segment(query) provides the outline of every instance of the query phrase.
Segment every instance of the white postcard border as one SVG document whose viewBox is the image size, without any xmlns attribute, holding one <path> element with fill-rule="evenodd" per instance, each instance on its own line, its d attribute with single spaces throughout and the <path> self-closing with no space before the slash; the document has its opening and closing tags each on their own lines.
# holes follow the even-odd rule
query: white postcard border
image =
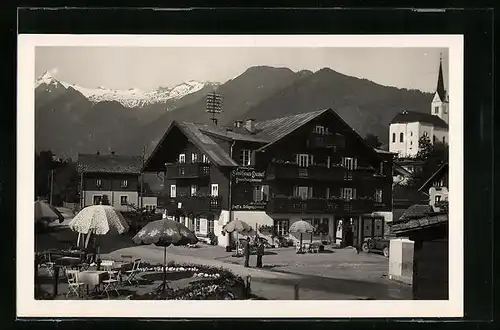
<svg viewBox="0 0 500 330">
<path fill-rule="evenodd" d="M 302 317 L 325 318 L 368 317 L 372 318 L 389 317 L 463 317 L 463 137 L 463 35 L 258 35 L 54 35 L 18 35 L 17 174 L 17 263 L 16 304 L 18 317 L 48 317 L 52 318 L 75 317 L 193 318 L 221 318 L 236 317 L 259 318 L 295 318 Z M 396 47 L 436 47 L 449 49 L 450 149 L 449 274 L 449 300 L 437 301 L 320 301 L 126 301 L 113 301 L 35 300 L 33 285 L 34 264 L 33 260 L 34 244 L 33 216 L 34 212 L 34 80 L 35 49 L 38 46 L 173 47 Z"/>
</svg>

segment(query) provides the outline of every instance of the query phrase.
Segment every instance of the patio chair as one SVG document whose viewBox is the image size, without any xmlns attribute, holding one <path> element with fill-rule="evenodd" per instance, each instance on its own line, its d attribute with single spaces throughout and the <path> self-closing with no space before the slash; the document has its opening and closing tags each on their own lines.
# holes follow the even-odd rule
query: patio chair
<svg viewBox="0 0 500 330">
<path fill-rule="evenodd" d="M 136 277 L 139 273 L 139 271 L 138 269 L 140 265 L 141 259 L 136 259 L 133 264 L 132 269 L 124 272 L 128 275 L 127 276 L 125 280 L 127 282 L 131 285 L 133 285 L 132 281 L 136 281 L 137 283 Z"/>
<path fill-rule="evenodd" d="M 104 271 L 111 271 L 114 263 L 112 260 L 102 260 L 100 265 Z"/>
<path fill-rule="evenodd" d="M 55 268 L 54 270 L 55 262 L 52 262 L 51 255 L 50 253 L 45 253 L 44 256 L 45 262 L 40 266 L 44 266 L 46 269 L 50 277 L 51 275 L 51 278 L 54 274 Z"/>
<path fill-rule="evenodd" d="M 68 283 L 68 291 L 66 295 L 67 298 L 70 294 L 74 294 L 78 297 L 80 297 L 82 291 L 81 288 L 86 284 L 84 283 L 79 282 L 78 277 L 78 271 L 72 270 L 66 270 L 66 276 Z"/>
<path fill-rule="evenodd" d="M 118 289 L 119 280 L 118 279 L 121 274 L 121 271 L 110 271 L 112 270 L 108 271 L 109 277 L 108 279 L 103 281 L 104 287 L 104 291 L 105 292 L 109 300 L 109 292 L 114 291 L 117 293 L 117 296 L 120 296 Z"/>
</svg>

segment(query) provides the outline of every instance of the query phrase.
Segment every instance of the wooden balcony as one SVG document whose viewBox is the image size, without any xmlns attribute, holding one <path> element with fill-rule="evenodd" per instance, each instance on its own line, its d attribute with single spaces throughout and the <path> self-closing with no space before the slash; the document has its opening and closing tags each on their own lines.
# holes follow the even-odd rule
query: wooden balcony
<svg viewBox="0 0 500 330">
<path fill-rule="evenodd" d="M 340 150 L 345 148 L 345 138 L 341 135 L 325 134 L 321 134 L 313 132 L 309 136 L 307 143 L 307 147 L 312 149 L 335 148 L 336 150 Z"/>
<path fill-rule="evenodd" d="M 167 212 L 171 213 L 175 211 L 178 207 L 178 203 L 181 203 L 181 212 L 187 214 L 192 213 L 215 212 L 220 211 L 222 202 L 222 196 L 179 196 L 175 198 L 168 197 L 159 198 L 158 203 L 161 208 L 167 209 Z"/>
<path fill-rule="evenodd" d="M 347 181 L 357 181 L 374 180 L 376 172 L 373 168 L 365 167 L 359 167 L 353 170 L 346 170 L 344 173 L 344 180 Z"/>
<path fill-rule="evenodd" d="M 166 175 L 166 179 L 173 180 L 185 178 L 206 178 L 210 176 L 210 165 L 203 163 L 185 163 L 183 164 L 179 163 L 167 165 L 166 170 L 167 170 Z"/>
<path fill-rule="evenodd" d="M 300 167 L 294 163 L 271 163 L 268 168 L 267 173 L 267 180 L 280 179 L 307 179 L 323 181 L 342 181 L 344 177 L 344 172 L 346 171 L 343 167 L 335 166 L 330 167 L 313 165 L 308 167 Z"/>
<path fill-rule="evenodd" d="M 344 211 L 351 213 L 370 213 L 374 211 L 374 203 L 373 199 L 369 198 L 357 198 L 359 199 L 354 199 L 347 201 L 344 202 Z"/>
<path fill-rule="evenodd" d="M 306 199 L 295 197 L 278 196 L 271 198 L 267 205 L 266 213 L 331 213 L 343 210 L 345 201 L 338 199 L 314 198 Z"/>
</svg>

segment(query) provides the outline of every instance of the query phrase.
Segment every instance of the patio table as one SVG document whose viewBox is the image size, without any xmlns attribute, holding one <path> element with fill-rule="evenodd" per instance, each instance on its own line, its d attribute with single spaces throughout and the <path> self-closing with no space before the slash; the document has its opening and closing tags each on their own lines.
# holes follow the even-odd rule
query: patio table
<svg viewBox="0 0 500 330">
<path fill-rule="evenodd" d="M 92 286 L 94 287 L 94 291 L 98 293 L 98 288 L 103 281 L 109 278 L 109 274 L 107 271 L 85 270 L 87 271 L 82 271 L 78 273 L 78 281 L 81 283 L 85 283 L 87 288 L 87 295 L 89 292 L 89 287 Z"/>
</svg>

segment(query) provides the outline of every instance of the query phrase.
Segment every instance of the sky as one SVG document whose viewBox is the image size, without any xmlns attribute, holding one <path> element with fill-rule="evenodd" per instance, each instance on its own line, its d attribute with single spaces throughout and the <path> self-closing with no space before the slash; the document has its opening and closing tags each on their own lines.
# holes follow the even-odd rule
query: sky
<svg viewBox="0 0 500 330">
<path fill-rule="evenodd" d="M 136 88 L 146 91 L 153 90 L 161 86 L 172 87 L 188 80 L 224 82 L 241 74 L 249 67 L 263 65 L 278 67 L 287 67 L 294 71 L 307 70 L 315 71 L 327 67 L 344 74 L 373 81 L 379 84 L 428 92 L 435 92 L 440 57 L 442 55 L 445 86 L 448 87 L 448 50 L 444 48 L 294 48 L 255 47 L 225 48 L 140 47 L 37 46 L 35 52 L 35 79 L 47 71 L 62 81 L 88 88 L 96 88 L 100 86 L 113 89 L 123 89 Z"/>
</svg>

